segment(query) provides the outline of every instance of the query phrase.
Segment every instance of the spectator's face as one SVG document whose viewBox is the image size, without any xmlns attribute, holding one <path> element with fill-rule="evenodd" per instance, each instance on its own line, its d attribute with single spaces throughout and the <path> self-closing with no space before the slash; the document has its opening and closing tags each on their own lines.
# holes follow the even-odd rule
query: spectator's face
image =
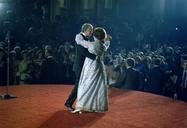
<svg viewBox="0 0 187 128">
<path fill-rule="evenodd" d="M 67 54 L 69 52 L 69 48 L 66 44 L 64 48 L 64 49 Z"/>
<path fill-rule="evenodd" d="M 71 62 L 73 62 L 74 58 L 75 60 L 75 55 L 74 54 L 70 54 L 69 57 Z"/>
<path fill-rule="evenodd" d="M 27 54 L 25 52 L 23 55 L 23 59 L 27 59 Z"/>
<path fill-rule="evenodd" d="M 43 58 L 43 54 L 41 53 L 39 53 L 38 56 L 39 59 L 42 59 Z"/>
<path fill-rule="evenodd" d="M 20 53 L 21 52 L 21 48 L 15 48 L 16 53 Z"/>
<path fill-rule="evenodd" d="M 117 63 L 120 64 L 122 63 L 123 58 L 121 57 L 117 57 L 119 58 L 115 58 L 117 59 Z"/>
<path fill-rule="evenodd" d="M 126 61 L 124 59 L 122 62 L 122 67 L 125 68 L 127 67 Z"/>
</svg>

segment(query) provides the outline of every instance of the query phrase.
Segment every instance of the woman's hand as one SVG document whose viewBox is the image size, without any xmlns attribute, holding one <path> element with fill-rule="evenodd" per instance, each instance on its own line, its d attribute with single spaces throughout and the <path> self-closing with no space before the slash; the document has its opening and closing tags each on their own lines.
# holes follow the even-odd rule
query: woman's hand
<svg viewBox="0 0 187 128">
<path fill-rule="evenodd" d="M 100 61 L 100 56 L 98 54 L 96 57 L 97 62 L 99 59 Z"/>
<path fill-rule="evenodd" d="M 106 34 L 104 41 L 110 41 L 112 38 L 113 37 L 108 34 Z"/>
</svg>

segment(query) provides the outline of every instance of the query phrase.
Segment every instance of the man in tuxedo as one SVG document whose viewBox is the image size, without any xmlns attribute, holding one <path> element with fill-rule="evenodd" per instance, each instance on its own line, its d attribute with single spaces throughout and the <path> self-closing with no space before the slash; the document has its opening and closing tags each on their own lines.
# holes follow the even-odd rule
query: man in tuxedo
<svg viewBox="0 0 187 128">
<path fill-rule="evenodd" d="M 73 67 L 73 72 L 74 70 L 76 78 L 75 83 L 75 85 L 68 98 L 65 103 L 65 105 L 69 111 L 73 111 L 75 109 L 72 106 L 77 97 L 77 92 L 79 80 L 81 73 L 85 58 L 87 57 L 94 60 L 96 57 L 96 55 L 94 55 L 88 52 L 88 49 L 85 48 L 81 45 L 80 45 L 82 41 L 86 41 L 90 40 L 87 38 L 90 37 L 92 34 L 93 30 L 93 26 L 91 24 L 87 23 L 86 23 L 82 25 L 81 31 L 80 33 L 76 35 L 75 42 L 76 40 L 75 48 L 76 46 L 76 54 Z"/>
<path fill-rule="evenodd" d="M 127 89 L 138 90 L 139 82 L 139 72 L 134 69 L 135 64 L 135 60 L 132 58 L 127 58 L 126 63 L 127 63 L 127 67 L 125 75 L 126 75 L 124 81 L 124 85 L 121 87 Z"/>
<path fill-rule="evenodd" d="M 161 60 L 158 58 L 157 58 L 153 60 L 153 64 L 154 64 L 150 70 L 148 74 L 147 82 L 148 84 L 148 91 L 155 94 L 162 95 L 163 95 L 164 87 L 164 86 L 166 82 L 165 80 L 169 79 L 166 77 L 168 77 L 164 71 L 161 66 Z M 173 86 L 171 82 L 168 87 L 172 85 Z"/>
</svg>

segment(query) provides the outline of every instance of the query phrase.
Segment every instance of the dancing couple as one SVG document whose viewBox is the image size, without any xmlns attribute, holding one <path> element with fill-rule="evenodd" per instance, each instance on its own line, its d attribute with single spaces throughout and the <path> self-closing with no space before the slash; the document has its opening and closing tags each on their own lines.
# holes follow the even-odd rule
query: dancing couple
<svg viewBox="0 0 187 128">
<path fill-rule="evenodd" d="M 93 30 L 93 26 L 88 23 L 86 23 L 82 25 L 81 32 L 77 34 L 75 39 L 76 43 L 76 55 L 74 63 L 73 69 L 75 73 L 76 77 L 75 85 L 68 98 L 65 103 L 65 105 L 68 109 L 70 111 L 73 113 L 92 112 L 104 112 L 108 110 L 108 101 L 107 86 L 105 68 L 103 62 L 102 57 L 105 51 L 108 49 L 110 42 L 111 37 L 110 36 L 106 34 L 106 32 L 104 28 L 98 27 Z M 92 36 L 93 33 L 94 41 L 92 42 L 89 41 L 89 37 Z M 76 106 L 75 104 L 75 109 L 73 108 L 73 104 L 76 99 L 77 99 Z"/>
</svg>

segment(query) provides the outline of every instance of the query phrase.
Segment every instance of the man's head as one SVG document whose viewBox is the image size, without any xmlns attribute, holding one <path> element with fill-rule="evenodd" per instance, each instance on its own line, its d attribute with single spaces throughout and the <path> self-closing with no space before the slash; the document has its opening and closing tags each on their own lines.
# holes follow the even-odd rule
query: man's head
<svg viewBox="0 0 187 128">
<path fill-rule="evenodd" d="M 86 23 L 84 24 L 83 24 L 81 28 L 81 32 L 82 32 L 87 36 L 91 36 L 93 32 L 93 26 L 91 24 L 87 23 Z"/>
<path fill-rule="evenodd" d="M 126 62 L 128 67 L 129 67 L 133 68 L 135 65 L 135 60 L 132 58 L 127 58 Z"/>
</svg>

